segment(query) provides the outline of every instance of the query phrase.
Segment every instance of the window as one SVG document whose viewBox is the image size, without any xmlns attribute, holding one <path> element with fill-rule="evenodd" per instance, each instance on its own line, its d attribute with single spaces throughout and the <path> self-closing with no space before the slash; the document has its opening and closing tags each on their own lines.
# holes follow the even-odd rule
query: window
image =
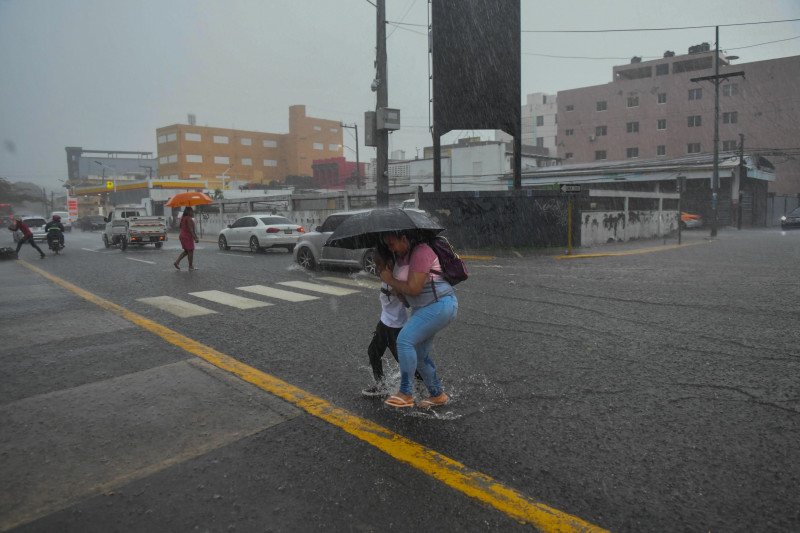
<svg viewBox="0 0 800 533">
<path fill-rule="evenodd" d="M 687 153 L 700 153 L 701 149 L 701 147 L 700 143 L 689 143 L 687 146 Z"/>
<path fill-rule="evenodd" d="M 667 126 L 667 120 L 665 119 L 658 119 L 657 122 L 657 129 L 660 130 L 666 130 Z"/>
<path fill-rule="evenodd" d="M 596 110 L 599 111 L 603 111 L 607 110 L 607 102 L 605 101 L 597 101 L 596 104 Z"/>
<path fill-rule="evenodd" d="M 228 136 L 213 136 L 213 142 L 217 144 L 228 144 L 229 140 Z"/>
<path fill-rule="evenodd" d="M 722 86 L 722 92 L 725 97 L 733 96 L 738 94 L 738 84 L 734 83 L 730 84 L 726 84 Z"/>
<path fill-rule="evenodd" d="M 159 164 L 167 164 L 167 160 L 168 160 L 167 156 L 161 156 L 163 157 L 159 157 Z"/>
<path fill-rule="evenodd" d="M 166 139 L 166 135 L 159 135 L 158 137 L 157 135 L 157 140 L 158 144 L 162 144 L 167 142 Z"/>
<path fill-rule="evenodd" d="M 689 116 L 688 119 L 688 127 L 697 127 L 701 126 L 701 117 L 700 115 L 697 115 L 693 116 Z"/>
<path fill-rule="evenodd" d="M 202 163 L 203 161 L 203 156 L 201 155 L 188 154 L 184 157 L 186 157 L 186 162 L 189 163 Z"/>
<path fill-rule="evenodd" d="M 250 158 L 242 158 L 241 160 L 241 164 L 244 166 L 252 166 L 252 159 Z"/>
<path fill-rule="evenodd" d="M 568 112 L 570 112 L 574 110 L 574 105 L 566 105 L 565 107 L 565 111 Z"/>
<path fill-rule="evenodd" d="M 702 88 L 696 88 L 692 89 L 689 89 L 688 94 L 688 99 L 691 100 L 701 100 L 702 98 Z"/>
<path fill-rule="evenodd" d="M 628 108 L 637 107 L 639 106 L 639 97 L 637 96 L 627 97 L 627 106 Z"/>
<path fill-rule="evenodd" d="M 536 116 L 536 126 L 543 126 L 544 124 L 544 116 L 540 115 L 538 116 Z"/>
<path fill-rule="evenodd" d="M 607 155 L 605 150 L 600 150 L 602 151 L 595 151 L 595 160 L 603 160 L 607 159 Z"/>
<path fill-rule="evenodd" d="M 637 146 L 633 148 L 627 148 L 626 153 L 627 158 L 638 158 L 639 154 L 639 150 Z"/>
<path fill-rule="evenodd" d="M 241 145 L 250 146 L 252 145 L 252 139 L 250 138 L 241 138 L 240 141 Z"/>
<path fill-rule="evenodd" d="M 657 155 L 660 156 L 665 156 L 666 154 L 666 146 L 664 145 L 658 145 L 657 148 Z"/>
<path fill-rule="evenodd" d="M 543 148 L 544 146 L 544 138 L 542 137 L 537 137 L 536 140 L 536 146 L 540 148 Z"/>
<path fill-rule="evenodd" d="M 265 159 L 263 161 L 263 166 L 268 167 L 276 167 L 277 165 L 277 160 Z"/>
<path fill-rule="evenodd" d="M 172 154 L 168 156 L 167 161 L 169 163 L 177 163 L 178 158 L 177 154 Z"/>
<path fill-rule="evenodd" d="M 722 150 L 725 151 L 735 151 L 737 148 L 737 141 L 733 140 L 726 140 L 728 141 L 723 141 L 722 146 Z"/>
<path fill-rule="evenodd" d="M 726 124 L 733 124 L 738 122 L 738 112 L 734 111 L 735 112 L 727 112 L 723 113 L 723 123 Z"/>
<path fill-rule="evenodd" d="M 595 136 L 606 136 L 607 134 L 607 126 L 597 126 L 595 129 Z"/>
<path fill-rule="evenodd" d="M 667 102 L 667 93 L 658 93 L 657 98 L 657 103 L 659 104 L 663 104 Z"/>
<path fill-rule="evenodd" d="M 713 64 L 713 56 L 709 56 L 700 58 L 673 62 L 673 73 L 687 72 L 712 68 Z"/>
<path fill-rule="evenodd" d="M 202 174 L 190 174 L 189 177 L 189 179 L 198 179 L 196 180 L 202 179 Z"/>
<path fill-rule="evenodd" d="M 202 139 L 201 134 L 197 133 L 185 132 L 184 137 L 185 141 L 200 142 Z"/>
<path fill-rule="evenodd" d="M 340 145 L 338 144 L 330 144 L 329 143 L 328 148 L 330 151 L 337 151 L 340 149 Z"/>
<path fill-rule="evenodd" d="M 215 156 L 214 159 L 214 163 L 217 164 L 223 164 L 227 165 L 230 164 L 230 158 L 227 156 Z"/>
<path fill-rule="evenodd" d="M 565 159 L 569 159 L 573 158 L 573 155 L 575 155 L 571 152 L 567 152 L 565 155 Z"/>
<path fill-rule="evenodd" d="M 276 148 L 278 143 L 274 140 L 263 140 L 262 142 L 262 146 L 266 148 Z"/>
<path fill-rule="evenodd" d="M 323 143 L 313 143 L 313 149 L 318 150 L 323 150 L 324 148 L 324 147 Z"/>
<path fill-rule="evenodd" d="M 231 226 L 231 228 L 235 228 L 252 227 L 257 226 L 257 220 L 252 217 L 242 217 L 234 222 Z"/>
<path fill-rule="evenodd" d="M 656 65 L 656 76 L 665 75 L 669 74 L 669 64 L 667 63 L 663 63 L 665 64 Z"/>
<path fill-rule="evenodd" d="M 565 134 L 566 136 L 570 136 L 574 135 L 574 129 L 567 129 L 565 130 Z"/>
<path fill-rule="evenodd" d="M 334 231 L 349 215 L 331 215 L 325 220 L 320 229 L 322 233 Z"/>
<path fill-rule="evenodd" d="M 626 125 L 627 132 L 630 133 L 638 133 L 639 131 L 639 122 L 628 122 Z"/>
<path fill-rule="evenodd" d="M 173 132 L 166 135 L 166 142 L 173 142 L 177 140 L 177 133 Z"/>
<path fill-rule="evenodd" d="M 482 176 L 483 172 L 482 161 L 474 161 L 472 164 L 472 175 L 477 177 L 478 176 Z"/>
<path fill-rule="evenodd" d="M 330 128 L 330 130 L 328 130 L 332 133 L 338 133 L 338 128 Z"/>
<path fill-rule="evenodd" d="M 320 131 L 322 130 L 321 126 L 317 125 L 313 126 L 313 128 L 315 131 Z"/>
</svg>

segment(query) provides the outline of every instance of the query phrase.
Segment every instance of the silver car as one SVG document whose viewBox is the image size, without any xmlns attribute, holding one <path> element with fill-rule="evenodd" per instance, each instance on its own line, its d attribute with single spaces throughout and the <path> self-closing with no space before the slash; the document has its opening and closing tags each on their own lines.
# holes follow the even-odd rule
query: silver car
<svg viewBox="0 0 800 533">
<path fill-rule="evenodd" d="M 218 240 L 220 250 L 228 250 L 232 247 L 246 247 L 255 253 L 267 248 L 279 247 L 285 248 L 291 253 L 294 249 L 299 237 L 305 233 L 304 227 L 294 223 L 285 217 L 268 214 L 252 213 L 241 217 L 219 233 Z"/>
<path fill-rule="evenodd" d="M 44 229 L 47 222 L 43 217 L 37 216 L 24 216 L 20 218 L 29 228 L 33 234 L 33 241 L 46 241 L 47 237 L 47 234 Z M 22 232 L 18 231 L 13 231 L 13 239 L 15 243 L 22 239 Z"/>
<path fill-rule="evenodd" d="M 374 250 L 370 248 L 353 250 L 344 248 L 332 247 L 325 247 L 324 244 L 336 228 L 347 218 L 357 213 L 366 212 L 362 210 L 336 213 L 329 215 L 321 226 L 316 227 L 316 231 L 307 233 L 300 237 L 294 250 L 294 260 L 305 269 L 314 270 L 319 266 L 334 266 L 363 269 L 371 274 L 376 274 L 374 255 Z"/>
</svg>

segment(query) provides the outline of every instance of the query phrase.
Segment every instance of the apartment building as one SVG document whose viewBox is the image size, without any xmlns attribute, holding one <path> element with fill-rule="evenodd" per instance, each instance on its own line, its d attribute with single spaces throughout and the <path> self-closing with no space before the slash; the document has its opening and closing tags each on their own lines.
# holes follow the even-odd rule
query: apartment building
<svg viewBox="0 0 800 533">
<path fill-rule="evenodd" d="M 289 133 L 273 133 L 200 126 L 192 124 L 174 124 L 157 129 L 158 175 L 168 178 L 206 181 L 209 187 L 219 187 L 234 181 L 268 184 L 275 181 L 283 181 L 288 176 L 313 176 L 312 162 L 317 159 L 343 156 L 343 137 L 340 121 L 330 120 L 306 116 L 304 105 L 296 105 L 289 108 Z"/>
<path fill-rule="evenodd" d="M 531 93 L 526 96 L 526 104 L 521 107 L 521 118 L 522 144 L 547 149 L 551 155 L 555 156 L 557 148 L 556 143 L 558 125 L 557 120 L 557 95 L 550 95 L 542 93 Z M 495 140 L 506 142 L 512 142 L 514 137 L 498 129 L 495 133 Z"/>
<path fill-rule="evenodd" d="M 691 78 L 714 75 L 714 51 L 703 45 L 690 48 L 693 53 L 677 56 L 668 51 L 661 59 L 643 61 L 635 57 L 630 64 L 613 67 L 613 81 L 607 84 L 561 91 L 557 94 L 558 154 L 565 165 L 598 161 L 659 160 L 695 154 L 713 153 L 715 106 L 715 87 L 712 81 L 691 82 Z M 800 76 L 800 55 L 749 63 L 731 64 L 732 59 L 719 55 L 720 74 L 743 72 L 719 82 L 719 152 L 737 152 L 743 134 L 745 151 L 762 154 L 775 165 L 776 180 L 769 187 L 770 192 L 781 194 L 800 194 L 800 160 L 785 154 L 787 147 L 797 149 L 800 136 L 800 92 L 796 89 Z"/>
</svg>

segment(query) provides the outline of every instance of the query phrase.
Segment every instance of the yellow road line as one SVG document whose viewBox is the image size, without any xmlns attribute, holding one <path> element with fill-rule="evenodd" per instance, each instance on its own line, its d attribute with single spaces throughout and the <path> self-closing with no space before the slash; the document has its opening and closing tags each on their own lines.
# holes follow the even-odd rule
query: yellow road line
<svg viewBox="0 0 800 533">
<path fill-rule="evenodd" d="M 460 258 L 464 260 L 494 260 L 495 258 L 494 256 L 472 255 L 459 255 Z"/>
<path fill-rule="evenodd" d="M 18 261 L 22 265 L 71 292 L 133 323 L 172 344 L 284 400 L 370 444 L 392 457 L 409 465 L 455 489 L 496 509 L 521 522 L 530 524 L 543 532 L 601 532 L 605 530 L 578 518 L 533 500 L 486 475 L 375 423 L 357 416 L 301 389 L 243 363 L 229 356 L 59 278 L 25 261 Z"/>
<path fill-rule="evenodd" d="M 705 244 L 711 241 L 704 241 L 677 245 L 673 245 L 653 247 L 627 251 L 617 252 L 605 252 L 554 256 L 554 259 L 558 260 L 571 259 L 581 259 L 601 257 L 624 256 L 672 250 L 700 244 Z"/>
</svg>

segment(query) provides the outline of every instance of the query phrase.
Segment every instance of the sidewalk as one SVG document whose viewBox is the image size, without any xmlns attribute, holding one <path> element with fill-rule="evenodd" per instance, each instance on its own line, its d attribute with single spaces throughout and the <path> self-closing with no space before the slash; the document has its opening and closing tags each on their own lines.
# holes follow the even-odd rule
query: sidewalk
<svg viewBox="0 0 800 533">
<path fill-rule="evenodd" d="M 0 271 L 5 281 L 0 290 L 0 308 L 11 309 L 18 320 L 0 322 L 0 335 L 4 340 L 0 356 L 0 477 L 4 480 L 0 496 L 0 530 L 14 528 L 209 452 L 297 416 L 300 411 L 273 396 L 230 375 L 118 317 L 66 291 L 26 268 L 22 261 L 2 261 Z"/>
</svg>

